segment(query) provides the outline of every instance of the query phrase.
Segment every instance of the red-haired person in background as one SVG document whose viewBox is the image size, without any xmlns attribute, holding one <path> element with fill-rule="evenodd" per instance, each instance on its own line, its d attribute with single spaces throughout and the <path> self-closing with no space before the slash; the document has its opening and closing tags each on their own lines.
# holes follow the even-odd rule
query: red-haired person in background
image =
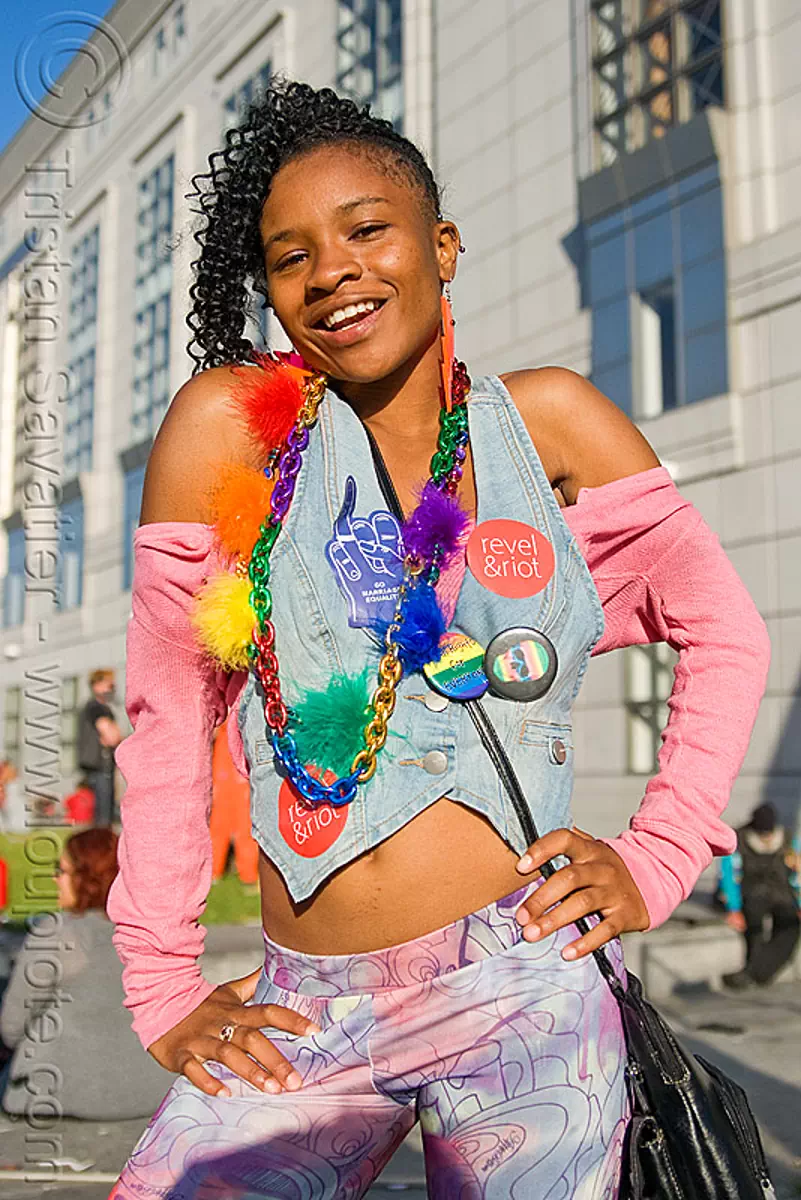
<svg viewBox="0 0 801 1200">
<path fill-rule="evenodd" d="M 117 871 L 117 835 L 111 830 L 94 828 L 72 835 L 65 844 L 55 872 L 58 904 L 55 912 L 42 914 L 32 923 L 15 963 L 0 1011 L 0 1036 L 13 1053 L 1 1102 L 6 1113 L 19 1114 L 28 1112 L 38 1070 L 59 1081 L 58 1101 L 62 1115 L 91 1120 L 119 1120 L 149 1116 L 155 1111 L 172 1077 L 151 1058 L 142 1054 L 123 1003 L 120 963 L 111 941 L 113 928 L 104 911 L 109 890 Z"/>
</svg>

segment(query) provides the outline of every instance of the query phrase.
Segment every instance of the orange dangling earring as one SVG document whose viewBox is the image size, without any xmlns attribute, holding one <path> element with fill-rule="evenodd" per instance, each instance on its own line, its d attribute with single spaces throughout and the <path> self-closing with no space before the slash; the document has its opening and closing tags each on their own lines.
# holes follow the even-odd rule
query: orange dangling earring
<svg viewBox="0 0 801 1200">
<path fill-rule="evenodd" d="M 452 312 L 450 289 L 450 280 L 445 284 L 441 298 L 441 319 L 440 352 L 442 384 L 442 393 L 446 412 L 450 413 L 452 409 L 453 371 L 454 357 L 454 322 Z"/>
</svg>

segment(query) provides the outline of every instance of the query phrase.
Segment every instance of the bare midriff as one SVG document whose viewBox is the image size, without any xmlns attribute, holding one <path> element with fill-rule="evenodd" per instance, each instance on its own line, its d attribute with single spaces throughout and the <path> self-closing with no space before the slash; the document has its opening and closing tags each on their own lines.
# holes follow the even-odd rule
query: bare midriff
<svg viewBox="0 0 801 1200">
<path fill-rule="evenodd" d="M 290 897 L 279 871 L 262 852 L 259 863 L 263 926 L 268 936 L 281 945 L 310 954 L 322 955 L 359 953 L 395 945 L 430 933 L 515 891 L 536 878 L 539 872 L 523 876 L 515 869 L 519 857 L 481 814 L 442 797 L 376 848 L 347 864 L 327 880 L 311 898 L 297 905 Z"/>
</svg>

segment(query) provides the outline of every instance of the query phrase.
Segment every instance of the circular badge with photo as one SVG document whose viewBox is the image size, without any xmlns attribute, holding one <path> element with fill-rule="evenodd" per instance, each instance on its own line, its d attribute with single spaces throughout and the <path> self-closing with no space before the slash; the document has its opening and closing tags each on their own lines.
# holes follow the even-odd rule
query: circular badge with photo
<svg viewBox="0 0 801 1200">
<path fill-rule="evenodd" d="M 548 637 L 542 632 L 524 627 L 516 627 L 504 631 L 495 636 L 487 647 L 484 657 L 484 671 L 488 680 L 490 691 L 497 696 L 519 701 L 530 701 L 540 698 L 548 691 L 557 673 L 558 663 L 556 649 Z"/>
</svg>

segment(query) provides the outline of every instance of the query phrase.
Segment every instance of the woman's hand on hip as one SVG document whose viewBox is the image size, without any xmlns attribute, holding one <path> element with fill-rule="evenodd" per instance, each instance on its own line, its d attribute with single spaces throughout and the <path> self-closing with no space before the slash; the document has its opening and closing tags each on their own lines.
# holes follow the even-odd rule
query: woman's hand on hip
<svg viewBox="0 0 801 1200">
<path fill-rule="evenodd" d="M 247 1004 L 254 994 L 261 972 L 261 967 L 249 975 L 221 985 L 182 1021 L 148 1047 L 148 1052 L 166 1069 L 183 1075 L 207 1095 L 231 1096 L 230 1090 L 202 1066 L 210 1059 L 225 1065 L 234 1073 L 261 1090 L 275 1094 L 285 1090 L 294 1091 L 302 1086 L 301 1076 L 260 1030 L 264 1025 L 302 1036 L 319 1032 L 320 1027 L 292 1009 L 272 1004 Z M 230 1040 L 221 1040 L 220 1033 L 228 1025 L 235 1029 Z"/>
<path fill-rule="evenodd" d="M 599 913 L 602 919 L 590 932 L 567 945 L 561 953 L 564 959 L 577 959 L 585 956 L 623 932 L 646 930 L 651 921 L 642 896 L 621 857 L 609 845 L 574 827 L 554 830 L 538 840 L 517 863 L 520 874 L 528 875 L 559 854 L 570 858 L 569 864 L 560 868 L 526 899 L 516 916 L 523 929 L 523 938 L 533 942 L 575 922 L 578 918 Z"/>
</svg>

